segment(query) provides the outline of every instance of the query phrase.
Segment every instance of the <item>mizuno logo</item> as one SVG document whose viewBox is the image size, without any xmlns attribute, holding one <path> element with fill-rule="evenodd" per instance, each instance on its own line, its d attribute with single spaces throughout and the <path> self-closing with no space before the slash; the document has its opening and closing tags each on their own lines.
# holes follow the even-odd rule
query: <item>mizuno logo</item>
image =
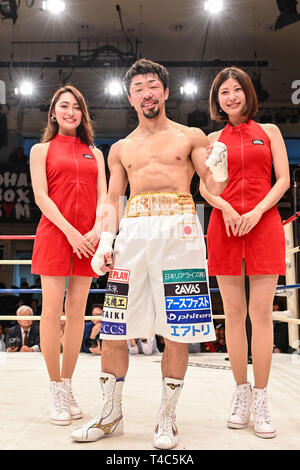
<svg viewBox="0 0 300 470">
<path fill-rule="evenodd" d="M 174 390 L 179 387 L 180 387 L 180 384 L 167 383 L 168 386 L 173 390 Z"/>
<path fill-rule="evenodd" d="M 100 422 L 93 425 L 92 428 L 97 428 L 101 429 L 104 433 L 104 435 L 109 435 L 112 431 L 113 433 L 112 429 L 115 425 L 115 428 L 121 420 L 122 419 L 122 415 L 119 416 L 119 417 L 112 422 L 110 423 L 105 424 L 101 424 L 103 419 L 100 420 Z"/>
<path fill-rule="evenodd" d="M 103 381 L 101 382 L 105 384 L 108 379 L 108 377 L 100 377 L 100 380 Z"/>
</svg>

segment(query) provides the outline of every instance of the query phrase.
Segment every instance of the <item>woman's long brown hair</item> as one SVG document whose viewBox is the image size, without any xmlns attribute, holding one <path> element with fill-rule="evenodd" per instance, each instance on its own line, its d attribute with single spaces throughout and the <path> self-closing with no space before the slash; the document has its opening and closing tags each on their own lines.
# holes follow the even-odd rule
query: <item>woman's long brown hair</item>
<svg viewBox="0 0 300 470">
<path fill-rule="evenodd" d="M 48 119 L 47 124 L 43 133 L 41 141 L 43 143 L 48 142 L 54 138 L 58 132 L 59 127 L 57 122 L 52 122 L 51 119 L 52 113 L 59 98 L 62 94 L 68 92 L 72 93 L 77 101 L 82 112 L 82 117 L 81 122 L 76 131 L 77 135 L 81 140 L 81 141 L 90 146 L 93 146 L 94 138 L 94 134 L 93 127 L 85 100 L 81 92 L 71 85 L 66 85 L 66 86 L 59 88 L 54 94 L 51 101 L 49 110 L 48 115 Z"/>
</svg>

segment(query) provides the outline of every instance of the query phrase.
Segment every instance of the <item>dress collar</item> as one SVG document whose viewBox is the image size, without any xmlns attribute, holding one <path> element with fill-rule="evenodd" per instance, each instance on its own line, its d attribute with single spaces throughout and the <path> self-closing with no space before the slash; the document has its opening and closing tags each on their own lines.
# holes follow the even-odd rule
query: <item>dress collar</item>
<svg viewBox="0 0 300 470">
<path fill-rule="evenodd" d="M 234 126 L 230 124 L 230 122 L 227 123 L 226 128 L 229 132 L 235 132 L 240 130 L 244 130 L 248 128 L 252 125 L 253 121 L 252 119 L 249 119 L 248 122 L 241 123 L 240 125 Z"/>
<path fill-rule="evenodd" d="M 64 136 L 58 133 L 57 133 L 55 137 L 53 137 L 57 140 L 67 142 L 73 142 L 77 143 L 80 142 L 80 138 L 76 136 L 77 137 L 69 136 Z"/>
</svg>

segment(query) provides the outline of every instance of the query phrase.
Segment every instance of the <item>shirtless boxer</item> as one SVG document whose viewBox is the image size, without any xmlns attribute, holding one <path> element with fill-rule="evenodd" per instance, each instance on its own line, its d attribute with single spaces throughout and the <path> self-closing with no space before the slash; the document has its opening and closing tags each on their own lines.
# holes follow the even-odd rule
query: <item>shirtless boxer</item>
<svg viewBox="0 0 300 470">
<path fill-rule="evenodd" d="M 204 133 L 200 130 L 175 123 L 166 117 L 165 104 L 169 94 L 168 83 L 168 73 L 162 65 L 143 59 L 136 62 L 128 71 L 124 79 L 124 84 L 130 104 L 135 108 L 139 121 L 138 127 L 128 136 L 113 145 L 108 158 L 109 167 L 111 172 L 107 204 L 113 207 L 118 220 L 119 198 L 124 195 L 128 181 L 130 185 L 130 195 L 115 243 L 112 262 L 112 245 L 115 237 L 110 224 L 103 222 L 99 246 L 92 262 L 93 269 L 100 275 L 110 270 L 107 286 L 102 319 L 102 370 L 100 380 L 104 401 L 101 411 L 86 425 L 72 432 L 72 439 L 79 441 L 95 441 L 103 437 L 123 434 L 123 420 L 121 406 L 123 382 L 128 368 L 127 338 L 151 338 L 155 333 L 164 337 L 165 345 L 162 361 L 163 392 L 154 435 L 154 447 L 164 449 L 174 448 L 179 440 L 175 420 L 175 407 L 182 388 L 188 361 L 187 343 L 209 341 L 215 338 L 211 315 L 204 239 L 190 191 L 191 179 L 196 171 L 213 194 L 219 195 L 227 185 L 226 174 L 221 182 L 214 179 L 212 171 L 206 166 L 206 150 L 209 143 Z"/>
</svg>

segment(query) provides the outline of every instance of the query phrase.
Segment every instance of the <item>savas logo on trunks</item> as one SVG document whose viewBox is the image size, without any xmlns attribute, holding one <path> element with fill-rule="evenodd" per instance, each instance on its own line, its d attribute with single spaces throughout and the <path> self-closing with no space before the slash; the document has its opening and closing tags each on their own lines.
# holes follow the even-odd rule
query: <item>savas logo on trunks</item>
<svg viewBox="0 0 300 470">
<path fill-rule="evenodd" d="M 187 294 L 187 295 L 198 294 L 207 294 L 208 292 L 207 282 L 197 282 L 195 283 L 184 283 L 164 284 L 164 288 L 165 296 L 179 296 Z"/>
<path fill-rule="evenodd" d="M 263 145 L 264 145 L 264 141 L 260 139 L 254 139 L 253 138 L 252 143 L 258 145 L 256 144 Z"/>
<path fill-rule="evenodd" d="M 110 273 L 108 279 L 108 281 L 113 281 L 127 283 L 129 280 L 130 276 L 130 272 L 129 270 L 117 269 L 113 269 Z"/>
</svg>

